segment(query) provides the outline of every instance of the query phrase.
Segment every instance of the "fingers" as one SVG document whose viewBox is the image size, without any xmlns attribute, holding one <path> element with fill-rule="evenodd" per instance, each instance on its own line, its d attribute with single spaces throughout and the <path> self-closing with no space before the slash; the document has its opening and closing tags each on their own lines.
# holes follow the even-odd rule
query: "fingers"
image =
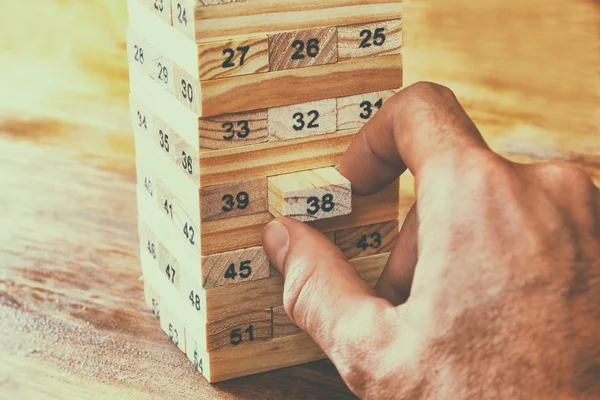
<svg viewBox="0 0 600 400">
<path fill-rule="evenodd" d="M 341 163 L 340 172 L 352 182 L 354 192 L 363 195 L 371 194 L 380 190 L 392 182 L 408 168 L 418 178 L 427 162 L 447 156 L 460 158 L 466 150 L 473 149 L 489 150 L 481 135 L 450 90 L 440 85 L 421 82 L 408 87 L 386 102 L 374 117 L 362 128 L 345 154 Z"/>
<path fill-rule="evenodd" d="M 284 295 L 284 305 L 287 313 L 298 326 L 310 334 L 313 338 L 338 366 L 346 361 L 340 359 L 348 356 L 348 343 L 359 337 L 377 337 L 379 333 L 390 329 L 379 329 L 382 322 L 381 315 L 390 312 L 395 312 L 395 308 L 388 302 L 375 296 L 370 288 L 346 260 L 342 252 L 329 240 L 317 231 L 298 221 L 287 218 L 282 218 L 268 224 L 263 235 L 263 243 L 268 256 L 285 278 Z M 356 332 L 356 328 L 369 331 L 362 334 Z"/>
<path fill-rule="evenodd" d="M 418 232 L 419 224 L 417 216 L 417 208 L 415 203 L 408 212 L 386 266 L 378 281 L 375 289 L 378 295 L 387 300 L 394 305 L 399 305 L 406 302 L 410 294 L 415 269 L 418 259 Z"/>
</svg>

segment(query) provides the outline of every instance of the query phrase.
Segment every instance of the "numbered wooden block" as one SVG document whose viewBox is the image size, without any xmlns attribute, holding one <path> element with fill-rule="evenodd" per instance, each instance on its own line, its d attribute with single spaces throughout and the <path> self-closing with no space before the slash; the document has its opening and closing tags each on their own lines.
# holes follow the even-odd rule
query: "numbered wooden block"
<svg viewBox="0 0 600 400">
<path fill-rule="evenodd" d="M 194 336 L 195 332 L 192 332 L 188 329 L 186 332 L 186 351 L 188 358 L 192 363 L 197 371 L 203 374 L 208 361 L 208 354 L 206 353 L 205 346 L 201 345 L 206 341 L 204 340 L 198 341 Z"/>
<path fill-rule="evenodd" d="M 269 37 L 269 63 L 271 71 L 275 71 L 312 66 L 336 63 L 338 59 L 337 42 L 337 32 L 336 28 L 318 28 L 299 31 L 281 33 Z"/>
<path fill-rule="evenodd" d="M 268 124 L 270 141 L 286 140 L 331 133 L 336 131 L 337 116 L 337 104 L 335 99 L 324 100 L 289 106 L 270 108 L 268 112 Z"/>
<path fill-rule="evenodd" d="M 227 114 L 199 120 L 198 133 L 199 131 L 199 145 L 201 151 L 219 149 L 223 149 L 265 142 L 269 140 L 268 123 L 268 114 L 266 110 L 253 111 L 235 114 Z"/>
<path fill-rule="evenodd" d="M 259 73 L 263 73 L 269 71 L 269 38 L 266 35 L 242 39 L 203 43 L 198 45 L 199 75 L 199 80 L 205 80 Z"/>
<path fill-rule="evenodd" d="M 160 325 L 162 329 L 176 346 L 184 353 L 186 353 L 185 327 L 183 321 L 180 321 L 173 313 L 166 303 L 167 303 L 164 299 L 159 303 L 160 315 Z"/>
<path fill-rule="evenodd" d="M 144 299 L 146 304 L 152 312 L 157 318 L 160 318 L 159 306 L 160 302 L 160 297 L 158 293 L 154 290 L 148 282 L 144 281 Z"/>
<path fill-rule="evenodd" d="M 270 177 L 268 182 L 269 196 L 269 211 L 276 217 L 285 216 L 294 218 L 303 221 L 313 221 L 350 214 L 352 210 L 352 192 L 350 182 L 333 167 L 328 167 L 314 170 Z"/>
<path fill-rule="evenodd" d="M 158 267 L 161 273 L 178 291 L 181 289 L 180 285 L 181 275 L 181 266 L 178 261 L 169 251 L 166 247 L 159 243 L 158 260 Z"/>
<path fill-rule="evenodd" d="M 151 11 L 167 24 L 172 25 L 171 2 L 170 0 L 148 0 L 148 5 Z"/>
<path fill-rule="evenodd" d="M 254 281 L 270 277 L 270 263 L 264 250 L 261 246 L 250 248 L 210 255 L 202 257 L 202 276 L 204 288 L 212 288 L 236 284 L 241 282 Z"/>
<path fill-rule="evenodd" d="M 273 315 L 273 338 L 288 336 L 297 334 L 303 331 L 293 323 L 285 311 L 284 306 L 280 306 L 272 309 Z"/>
<path fill-rule="evenodd" d="M 196 214 L 192 213 L 184 206 L 179 198 L 161 181 L 157 179 L 157 204 L 160 210 L 173 225 L 178 232 L 182 241 L 191 248 L 198 251 L 201 247 L 200 222 Z"/>
<path fill-rule="evenodd" d="M 291 29 L 310 29 L 362 23 L 397 18 L 402 12 L 402 2 L 398 0 L 371 0 L 358 3 L 354 0 L 337 0 L 329 4 L 321 2 L 306 2 L 289 4 L 271 0 L 253 0 L 249 1 L 231 0 L 174 0 L 172 4 L 173 12 L 173 25 L 191 39 L 197 42 L 209 42 L 227 38 L 287 31 Z"/>
<path fill-rule="evenodd" d="M 268 211 L 268 196 L 267 179 L 257 179 L 222 185 L 209 186 L 205 186 L 200 189 L 200 203 L 201 217 L 203 221 L 217 220 L 264 212 Z"/>
<path fill-rule="evenodd" d="M 335 234 L 335 243 L 342 251 L 347 258 L 350 259 L 391 252 L 399 231 L 399 222 L 396 220 L 387 222 L 366 226 L 338 231 Z"/>
<path fill-rule="evenodd" d="M 222 320 L 209 322 L 207 325 L 207 351 L 209 352 L 221 350 L 259 342 L 267 341 L 272 339 L 272 312 L 270 310 L 256 311 L 246 313 Z"/>
<path fill-rule="evenodd" d="M 401 53 L 403 41 L 402 32 L 402 19 L 396 19 L 394 20 L 347 26 L 342 26 L 338 28 L 338 52 L 340 61 L 369 57 L 374 57 Z"/>
<path fill-rule="evenodd" d="M 339 98 L 337 100 L 337 130 L 350 129 L 355 129 L 360 128 L 373 117 L 383 104 L 397 92 L 397 90 L 383 91 Z"/>
</svg>

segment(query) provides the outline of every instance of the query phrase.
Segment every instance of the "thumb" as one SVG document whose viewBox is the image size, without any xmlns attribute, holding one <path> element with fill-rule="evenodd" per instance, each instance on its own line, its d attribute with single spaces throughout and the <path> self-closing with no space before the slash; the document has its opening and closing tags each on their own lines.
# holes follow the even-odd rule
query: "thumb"
<svg viewBox="0 0 600 400">
<path fill-rule="evenodd" d="M 284 292 L 284 305 L 287 313 L 296 325 L 308 333 L 323 349 L 341 372 L 348 369 L 355 370 L 353 363 L 360 359 L 359 354 L 371 349 L 383 332 L 390 332 L 397 319 L 396 308 L 386 300 L 376 297 L 368 285 L 348 262 L 342 252 L 325 236 L 303 223 L 289 218 L 281 218 L 268 223 L 263 234 L 263 245 L 268 256 L 285 279 Z M 386 335 L 388 341 L 390 336 Z"/>
</svg>

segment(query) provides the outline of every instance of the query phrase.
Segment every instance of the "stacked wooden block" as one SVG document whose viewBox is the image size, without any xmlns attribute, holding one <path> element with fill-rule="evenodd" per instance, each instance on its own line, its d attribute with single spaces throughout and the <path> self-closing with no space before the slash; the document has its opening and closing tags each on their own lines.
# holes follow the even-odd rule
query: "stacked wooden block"
<svg viewBox="0 0 600 400">
<path fill-rule="evenodd" d="M 277 216 L 290 216 L 309 223 L 336 243 L 367 282 L 376 283 L 398 231 L 398 181 L 372 197 L 353 197 L 350 184 L 335 168 L 358 130 L 402 84 L 402 5 L 394 0 L 129 0 L 128 54 L 130 63 L 131 116 L 136 138 L 138 181 L 139 229 L 146 300 L 159 317 L 162 328 L 210 382 L 218 381 L 324 358 L 323 352 L 287 318 L 282 305 L 283 280 L 270 265 L 260 241 L 264 225 Z"/>
</svg>

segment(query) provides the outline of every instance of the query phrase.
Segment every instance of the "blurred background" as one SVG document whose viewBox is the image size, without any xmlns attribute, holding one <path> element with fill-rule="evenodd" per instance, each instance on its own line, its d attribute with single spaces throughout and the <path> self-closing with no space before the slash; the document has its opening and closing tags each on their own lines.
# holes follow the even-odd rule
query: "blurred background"
<svg viewBox="0 0 600 400">
<path fill-rule="evenodd" d="M 177 392 L 180 398 L 209 396 L 221 389 L 243 395 L 240 384 L 223 384 L 219 389 L 200 387 L 201 379 L 192 373 L 189 364 L 164 336 L 142 302 L 136 220 L 134 143 L 128 119 L 128 70 L 125 50 L 126 6 L 124 0 L 3 0 L 0 15 L 0 354 L 0 385 L 13 398 L 44 398 L 43 391 L 60 392 L 66 397 L 85 392 L 90 396 L 145 398 Z M 453 89 L 492 147 L 510 158 L 527 162 L 548 159 L 570 160 L 590 172 L 600 185 L 600 0 L 409 0 L 405 3 L 404 24 L 405 83 L 431 79 Z M 264 378 L 248 378 L 249 385 L 281 383 L 287 389 L 308 393 L 289 372 L 276 372 Z M 410 176 L 402 179 L 402 208 L 407 211 L 414 200 Z"/>
</svg>

